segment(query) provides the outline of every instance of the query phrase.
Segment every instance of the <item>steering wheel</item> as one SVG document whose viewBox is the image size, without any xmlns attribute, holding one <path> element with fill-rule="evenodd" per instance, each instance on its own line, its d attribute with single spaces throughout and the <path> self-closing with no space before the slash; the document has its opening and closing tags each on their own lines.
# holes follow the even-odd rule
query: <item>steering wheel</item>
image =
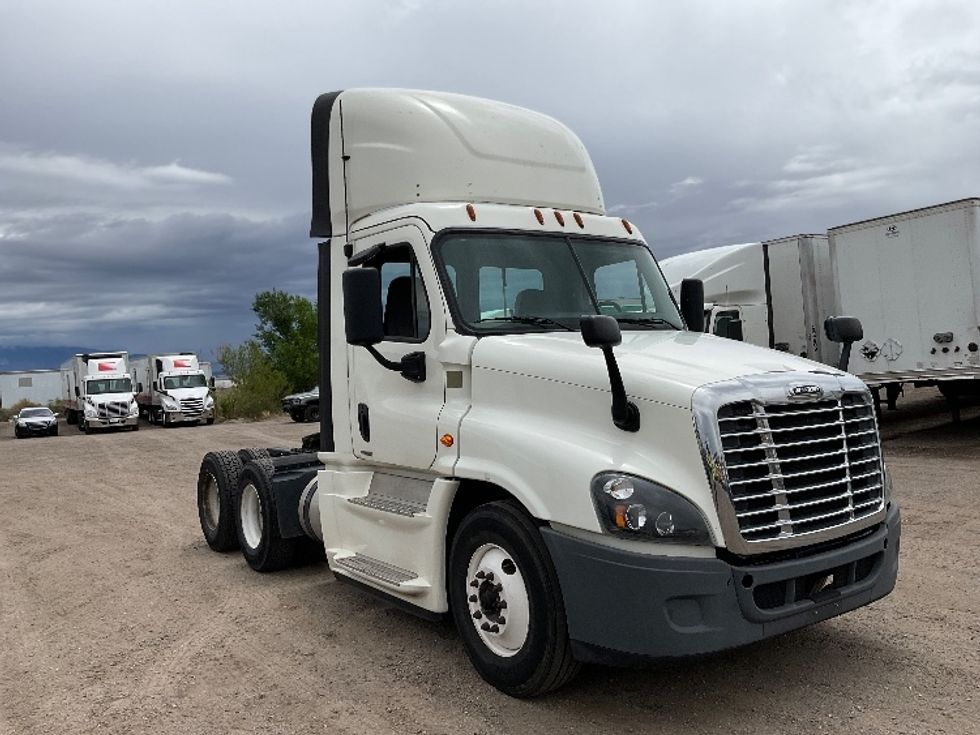
<svg viewBox="0 0 980 735">
<path fill-rule="evenodd" d="M 598 307 L 608 306 L 613 308 L 618 314 L 623 312 L 622 306 L 617 302 L 613 300 L 600 300 L 596 303 Z"/>
</svg>

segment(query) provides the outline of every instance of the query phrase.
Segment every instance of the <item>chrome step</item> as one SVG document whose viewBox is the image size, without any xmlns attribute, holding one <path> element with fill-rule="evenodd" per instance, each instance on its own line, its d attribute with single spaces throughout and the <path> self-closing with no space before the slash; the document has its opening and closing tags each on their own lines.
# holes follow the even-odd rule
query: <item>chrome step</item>
<svg viewBox="0 0 980 735">
<path fill-rule="evenodd" d="M 426 503 L 402 498 L 398 498 L 380 494 L 369 494 L 364 496 L 348 498 L 347 502 L 352 504 L 369 508 L 380 511 L 409 517 L 426 513 Z"/>
<path fill-rule="evenodd" d="M 403 587 L 410 581 L 419 579 L 419 575 L 413 571 L 407 570 L 377 559 L 360 554 L 355 554 L 350 556 L 339 556 L 334 558 L 334 565 L 341 573 L 350 573 L 360 576 L 366 577 L 397 587 Z"/>
</svg>

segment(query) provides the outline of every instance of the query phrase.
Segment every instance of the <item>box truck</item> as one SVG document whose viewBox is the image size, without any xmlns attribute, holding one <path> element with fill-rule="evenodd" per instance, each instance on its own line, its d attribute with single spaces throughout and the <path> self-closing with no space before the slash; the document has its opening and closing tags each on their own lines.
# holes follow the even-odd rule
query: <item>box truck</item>
<svg viewBox="0 0 980 735">
<path fill-rule="evenodd" d="M 868 389 L 852 375 L 797 357 L 702 333 L 704 298 L 699 281 L 683 284 L 679 309 L 642 235 L 631 222 L 607 214 L 590 156 L 574 132 L 551 118 L 506 104 L 456 95 L 398 90 L 352 90 L 320 96 L 312 113 L 313 205 L 311 235 L 317 239 L 321 409 L 317 451 L 249 449 L 207 453 L 198 480 L 198 514 L 207 543 L 216 550 L 239 549 L 252 569 L 271 572 L 319 550 L 334 575 L 426 617 L 451 616 L 475 669 L 492 685 L 513 696 L 532 696 L 558 688 L 588 660 L 619 664 L 713 652 L 757 641 L 853 610 L 890 593 L 896 581 L 900 528 Z M 835 335 L 853 341 L 850 323 L 840 323 Z"/>
<path fill-rule="evenodd" d="M 706 331 L 719 336 L 742 340 L 830 364 L 837 364 L 839 357 L 839 348 L 826 337 L 822 322 L 834 312 L 834 291 L 828 237 L 821 235 L 801 234 L 767 241 L 727 245 L 674 256 L 660 261 L 661 268 L 675 296 L 679 296 L 681 282 L 686 278 L 700 279 L 704 283 Z"/>
<path fill-rule="evenodd" d="M 76 425 L 87 434 L 96 429 L 126 427 L 134 431 L 138 430 L 138 408 L 127 363 L 128 355 L 126 351 L 78 353 L 61 364 L 61 371 L 67 423 Z"/>
<path fill-rule="evenodd" d="M 197 355 L 191 352 L 182 352 L 177 354 L 148 355 L 135 358 L 131 361 L 133 382 L 136 387 L 140 413 L 151 422 L 166 426 L 182 423 L 195 423 L 204 422 L 210 425 L 214 422 L 214 398 L 209 394 L 213 383 L 208 371 L 203 368 L 210 365 L 200 363 Z"/>
</svg>

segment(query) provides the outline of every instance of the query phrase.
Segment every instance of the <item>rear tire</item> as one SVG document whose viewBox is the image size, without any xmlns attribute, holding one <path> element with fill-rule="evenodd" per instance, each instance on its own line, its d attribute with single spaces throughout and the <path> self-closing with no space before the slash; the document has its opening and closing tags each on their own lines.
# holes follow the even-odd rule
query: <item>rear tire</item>
<svg viewBox="0 0 980 735">
<path fill-rule="evenodd" d="M 450 602 L 454 619 L 471 661 L 484 680 L 508 695 L 525 698 L 537 696 L 559 688 L 570 680 L 581 667 L 572 656 L 560 585 L 549 554 L 534 520 L 515 503 L 502 501 L 480 506 L 463 519 L 452 541 L 448 576 Z"/>
<path fill-rule="evenodd" d="M 237 454 L 233 451 L 224 450 L 207 453 L 203 459 L 199 473 L 197 489 L 197 500 L 201 527 L 206 541 L 211 549 L 221 552 L 238 549 L 238 540 L 235 527 L 236 497 L 243 465 Z"/>
<path fill-rule="evenodd" d="M 278 517 L 272 485 L 273 468 L 271 459 L 259 459 L 246 462 L 239 480 L 236 502 L 235 526 L 239 544 L 245 560 L 252 569 L 259 572 L 272 572 L 288 567 L 294 563 L 302 549 L 302 538 L 285 539 L 280 536 Z"/>
</svg>

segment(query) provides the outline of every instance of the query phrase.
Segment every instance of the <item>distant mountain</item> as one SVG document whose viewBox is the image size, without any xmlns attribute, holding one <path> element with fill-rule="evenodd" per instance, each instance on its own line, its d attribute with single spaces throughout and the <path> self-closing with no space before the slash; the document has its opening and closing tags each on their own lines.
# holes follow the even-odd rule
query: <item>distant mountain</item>
<svg viewBox="0 0 980 735">
<path fill-rule="evenodd" d="M 0 372 L 39 369 L 57 369 L 67 359 L 77 353 L 81 353 L 92 350 L 88 347 L 66 346 L 36 347 L 30 346 L 0 346 Z"/>
</svg>

